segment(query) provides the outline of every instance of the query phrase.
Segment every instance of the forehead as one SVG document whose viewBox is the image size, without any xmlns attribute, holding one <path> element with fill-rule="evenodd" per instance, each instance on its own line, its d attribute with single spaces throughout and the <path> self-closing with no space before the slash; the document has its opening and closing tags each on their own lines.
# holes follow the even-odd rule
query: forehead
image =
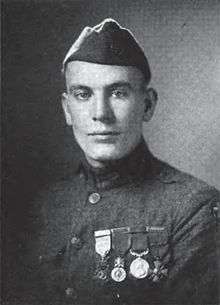
<svg viewBox="0 0 220 305">
<path fill-rule="evenodd" d="M 125 82 L 130 84 L 134 86 L 139 85 L 144 82 L 144 77 L 141 71 L 135 67 L 130 66 L 126 66 L 106 65 L 86 62 L 78 61 L 75 61 L 68 63 L 65 74 L 67 86 L 74 84 L 78 84 L 87 86 L 92 87 L 103 87 L 108 86 L 115 83 L 121 83 Z"/>
</svg>

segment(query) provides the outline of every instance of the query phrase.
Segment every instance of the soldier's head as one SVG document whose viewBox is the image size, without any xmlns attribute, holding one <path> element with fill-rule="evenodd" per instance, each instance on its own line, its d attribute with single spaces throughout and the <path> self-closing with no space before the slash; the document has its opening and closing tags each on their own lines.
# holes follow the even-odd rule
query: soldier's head
<svg viewBox="0 0 220 305">
<path fill-rule="evenodd" d="M 142 50 L 130 31 L 121 27 L 118 23 L 111 19 L 106 19 L 100 24 L 92 28 L 86 27 L 82 32 L 79 37 L 69 50 L 63 62 L 63 72 L 65 76 L 66 86 L 66 91 L 62 96 L 62 104 L 67 124 L 72 126 L 73 131 L 76 140 L 83 151 L 89 163 L 94 166 L 101 166 L 107 162 L 122 158 L 131 152 L 137 145 L 140 141 L 142 134 L 142 125 L 143 121 L 148 122 L 151 118 L 153 114 L 157 98 L 155 91 L 148 87 L 151 75 L 148 62 Z"/>
</svg>

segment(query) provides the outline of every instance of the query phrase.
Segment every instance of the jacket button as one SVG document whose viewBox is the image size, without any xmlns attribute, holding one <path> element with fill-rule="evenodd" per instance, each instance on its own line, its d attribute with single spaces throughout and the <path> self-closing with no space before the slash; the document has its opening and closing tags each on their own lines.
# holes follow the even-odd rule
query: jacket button
<svg viewBox="0 0 220 305">
<path fill-rule="evenodd" d="M 75 236 L 74 235 L 71 239 L 71 243 L 74 247 L 76 249 L 80 249 L 81 248 L 83 244 L 81 239 L 79 237 Z"/>
<path fill-rule="evenodd" d="M 65 289 L 65 293 L 68 297 L 69 296 L 73 295 L 74 289 L 69 287 Z"/>
<path fill-rule="evenodd" d="M 100 194 L 95 192 L 95 193 L 90 194 L 88 199 L 91 204 L 95 204 L 99 202 L 101 198 Z"/>
<path fill-rule="evenodd" d="M 71 243 L 73 244 L 77 244 L 81 241 L 80 240 L 77 236 L 73 236 L 71 239 Z"/>
</svg>

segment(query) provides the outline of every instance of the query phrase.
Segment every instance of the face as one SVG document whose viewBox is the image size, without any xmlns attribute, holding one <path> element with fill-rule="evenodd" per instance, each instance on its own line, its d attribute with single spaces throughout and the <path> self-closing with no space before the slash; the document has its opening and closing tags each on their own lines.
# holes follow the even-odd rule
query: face
<svg viewBox="0 0 220 305">
<path fill-rule="evenodd" d="M 153 113 L 153 106 L 148 97 L 145 81 L 141 71 L 134 67 L 103 65 L 85 62 L 74 61 L 68 64 L 65 72 L 67 92 L 63 94 L 62 103 L 67 124 L 72 126 L 73 131 L 76 140 L 83 151 L 89 163 L 94 166 L 99 166 L 104 163 L 122 158 L 134 149 L 140 140 L 142 132 L 142 124 L 143 120 L 148 121 Z"/>
</svg>

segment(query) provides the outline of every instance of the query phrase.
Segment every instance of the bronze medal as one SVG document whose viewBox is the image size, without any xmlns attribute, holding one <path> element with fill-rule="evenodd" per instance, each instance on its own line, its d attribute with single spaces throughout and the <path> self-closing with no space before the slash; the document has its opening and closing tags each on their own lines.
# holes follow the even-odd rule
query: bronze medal
<svg viewBox="0 0 220 305">
<path fill-rule="evenodd" d="M 130 254 L 136 258 L 131 262 L 130 267 L 130 273 L 134 278 L 138 279 L 142 279 L 148 276 L 150 272 L 150 267 L 148 262 L 143 257 L 147 255 L 149 253 L 148 244 L 148 237 L 145 231 L 146 230 L 144 230 L 137 233 L 133 234 L 132 239 L 132 249 L 130 249 Z"/>
<path fill-rule="evenodd" d="M 139 257 L 132 261 L 132 262 L 130 266 L 130 272 L 135 278 L 140 279 L 144 278 L 148 275 L 150 267 L 149 266 L 148 262 L 140 257 Z"/>
<path fill-rule="evenodd" d="M 130 247 L 131 240 L 129 234 L 128 235 L 129 229 L 130 228 L 126 227 L 124 228 L 120 228 L 112 229 L 112 246 L 114 251 L 117 256 L 114 263 L 114 267 L 111 272 L 111 278 L 116 282 L 120 282 L 124 281 L 127 275 L 125 269 L 124 258 L 126 254 Z"/>
<path fill-rule="evenodd" d="M 111 277 L 114 281 L 118 282 L 122 282 L 126 277 L 126 272 L 124 268 L 124 259 L 120 257 L 117 257 L 115 260 L 114 267 L 112 271 L 111 272 Z"/>
<path fill-rule="evenodd" d="M 124 268 L 120 267 L 115 267 L 111 272 L 111 277 L 114 281 L 118 282 L 122 282 L 126 277 L 126 272 Z"/>
</svg>

